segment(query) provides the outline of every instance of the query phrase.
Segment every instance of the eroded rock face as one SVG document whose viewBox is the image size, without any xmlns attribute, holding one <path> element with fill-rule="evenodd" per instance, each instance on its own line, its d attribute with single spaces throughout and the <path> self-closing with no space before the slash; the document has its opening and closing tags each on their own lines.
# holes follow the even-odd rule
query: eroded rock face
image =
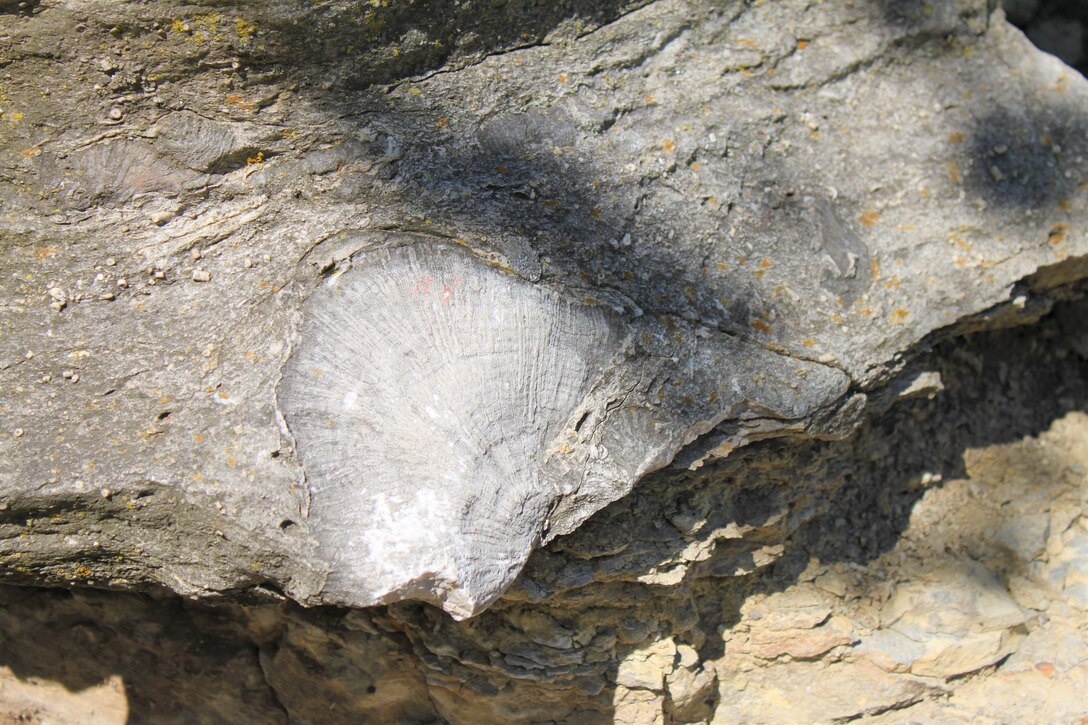
<svg viewBox="0 0 1088 725">
<path fill-rule="evenodd" d="M 0 11 L 0 471 L 0 573 L 10 583 L 170 591 L 193 598 L 241 598 L 359 606 L 419 597 L 469 621 L 457 624 L 427 604 L 393 602 L 360 628 L 426 667 L 403 679 L 405 692 L 432 694 L 435 711 L 464 719 L 485 692 L 495 696 L 493 716 L 561 719 L 578 711 L 706 713 L 709 670 L 688 660 L 711 640 L 696 626 L 707 614 L 735 611 L 729 586 L 784 559 L 792 539 L 876 445 L 895 450 L 870 422 L 900 398 L 922 402 L 949 384 L 912 361 L 953 334 L 1035 322 L 1080 292 L 1088 270 L 1086 81 L 1031 45 L 986 2 L 647 2 L 442 4 L 226 3 L 209 12 L 163 0 L 137 4 L 41 1 Z M 762 633 L 751 642 L 753 657 L 815 657 L 866 641 L 866 633 L 831 616 L 812 638 L 797 626 Z M 1072 597 L 1084 592 L 1077 558 L 1048 573 Z M 435 338 L 493 354 L 485 365 L 434 346 Z M 981 661 L 1008 651 L 1023 633 L 1001 629 Z M 422 301 L 412 295 L 432 266 L 444 282 Z M 895 681 L 895 702 L 913 701 L 921 690 Z M 479 296 L 456 301 L 450 271 Z"/>
</svg>

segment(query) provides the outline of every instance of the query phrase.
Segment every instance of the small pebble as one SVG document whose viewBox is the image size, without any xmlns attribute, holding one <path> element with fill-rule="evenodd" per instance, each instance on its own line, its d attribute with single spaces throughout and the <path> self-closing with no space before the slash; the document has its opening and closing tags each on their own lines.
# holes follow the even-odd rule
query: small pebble
<svg viewBox="0 0 1088 725">
<path fill-rule="evenodd" d="M 252 260 L 248 258 L 244 260 L 244 267 L 248 269 L 252 268 L 253 264 Z"/>
<path fill-rule="evenodd" d="M 51 381 L 52 377 L 50 374 L 45 374 L 41 378 L 40 377 L 38 382 L 42 384 L 45 384 Z"/>
<path fill-rule="evenodd" d="M 109 499 L 112 495 L 112 491 L 108 488 L 101 488 L 100 493 L 101 497 L 105 499 Z"/>
<path fill-rule="evenodd" d="M 153 274 L 153 279 L 160 280 L 165 279 L 165 271 L 158 268 Z"/>
<path fill-rule="evenodd" d="M 105 264 L 108 266 L 115 266 L 116 264 L 116 260 L 112 257 L 110 257 L 105 260 Z"/>
<path fill-rule="evenodd" d="M 99 300 L 109 301 L 114 300 L 116 296 L 113 292 L 108 292 L 99 296 Z"/>
<path fill-rule="evenodd" d="M 266 254 L 264 255 L 263 256 L 263 260 L 266 262 L 271 262 L 271 255 L 267 254 Z"/>
<path fill-rule="evenodd" d="M 13 437 L 17 438 L 21 438 L 25 433 L 24 429 L 20 428 L 16 428 L 12 433 Z"/>
<path fill-rule="evenodd" d="M 58 302 L 62 302 L 66 300 L 66 295 L 63 289 L 55 287 L 49 290 L 48 293 L 54 300 Z"/>
<path fill-rule="evenodd" d="M 123 289 L 128 287 L 127 279 L 123 278 L 119 278 L 116 283 L 118 287 Z"/>
<path fill-rule="evenodd" d="M 24 356 L 26 360 L 30 360 L 34 358 L 35 354 L 33 351 L 27 351 Z"/>
<path fill-rule="evenodd" d="M 115 120 L 120 120 L 123 116 L 123 111 L 118 107 L 114 107 L 109 110 L 108 114 L 110 119 Z"/>
<path fill-rule="evenodd" d="M 191 259 L 194 261 L 201 259 L 202 255 L 201 251 L 199 249 L 193 248 L 190 253 Z"/>
<path fill-rule="evenodd" d="M 207 270 L 199 269 L 193 271 L 192 275 L 192 279 L 197 282 L 206 282 L 210 281 L 211 277 L 210 273 Z"/>
<path fill-rule="evenodd" d="M 70 382 L 74 383 L 78 383 L 80 379 L 80 375 L 78 373 L 74 373 L 70 378 Z"/>
<path fill-rule="evenodd" d="M 62 372 L 62 376 L 64 379 L 68 379 L 72 378 L 74 374 L 75 374 L 73 370 L 66 370 Z"/>
<path fill-rule="evenodd" d="M 152 222 L 160 226 L 165 224 L 171 220 L 174 216 L 173 212 L 163 211 L 152 214 L 150 218 Z"/>
</svg>

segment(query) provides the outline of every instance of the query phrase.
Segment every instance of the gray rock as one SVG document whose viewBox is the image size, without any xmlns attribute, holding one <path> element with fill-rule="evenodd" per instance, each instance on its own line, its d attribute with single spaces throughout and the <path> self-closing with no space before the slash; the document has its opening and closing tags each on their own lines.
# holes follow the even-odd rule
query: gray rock
<svg viewBox="0 0 1088 725">
<path fill-rule="evenodd" d="M 358 606 L 421 597 L 463 617 L 480 612 L 510 587 L 533 549 L 582 525 L 654 470 L 680 478 L 764 439 L 847 437 L 911 355 L 948 333 L 1039 318 L 1083 274 L 1086 83 L 991 14 L 991 3 L 777 3 L 602 2 L 583 12 L 552 3 L 434 11 L 423 4 L 229 5 L 208 14 L 160 0 L 145 5 L 48 4 L 0 14 L 4 133 L 0 140 L 0 431 L 0 465 L 0 560 L 7 581 L 142 590 L 164 587 L 190 597 L 251 597 Z M 698 568 L 716 577 L 755 571 L 782 556 L 782 539 L 811 514 L 787 485 L 767 506 L 766 536 L 731 545 L 741 527 L 723 519 L 688 557 L 662 526 L 615 551 L 610 574 L 554 547 L 540 560 L 563 573 L 512 593 L 521 602 L 610 577 L 666 587 Z M 481 294 L 449 317 L 438 293 L 410 315 L 411 277 L 434 262 L 438 277 L 461 276 Z M 491 325 L 478 304 L 492 300 L 506 315 Z M 41 78 L 85 78 L 43 94 Z M 307 377 L 308 366 L 331 370 L 328 386 Z M 436 343 L 468 346 L 476 362 Z M 150 215 L 165 208 L 175 215 L 160 225 Z"/>
</svg>

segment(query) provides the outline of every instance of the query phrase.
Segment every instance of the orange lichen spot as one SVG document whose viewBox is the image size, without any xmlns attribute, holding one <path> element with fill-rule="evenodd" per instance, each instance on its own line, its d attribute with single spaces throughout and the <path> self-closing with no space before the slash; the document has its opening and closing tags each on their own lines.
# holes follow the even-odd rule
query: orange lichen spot
<svg viewBox="0 0 1088 725">
<path fill-rule="evenodd" d="M 727 264 L 722 262 L 718 262 L 715 266 L 720 271 L 724 271 L 728 269 L 728 265 Z"/>
<path fill-rule="evenodd" d="M 220 391 L 217 395 L 217 397 L 224 400 L 229 399 L 229 394 L 224 391 Z M 315 369 L 317 374 L 320 375 L 320 370 Z"/>
<path fill-rule="evenodd" d="M 858 314 L 868 317 L 873 317 L 875 313 L 871 307 L 867 306 L 863 306 L 858 309 Z"/>
<path fill-rule="evenodd" d="M 1053 226 L 1048 233 L 1049 241 L 1051 245 L 1059 245 L 1065 242 L 1067 233 L 1068 233 L 1070 228 L 1068 224 L 1060 223 Z"/>
<path fill-rule="evenodd" d="M 662 148 L 665 153 L 672 153 L 675 149 L 675 142 L 671 139 L 665 139 L 662 143 Z"/>
<path fill-rule="evenodd" d="M 232 468 L 237 466 L 237 459 L 232 456 L 227 458 L 227 462 L 228 466 L 232 467 Z"/>
<path fill-rule="evenodd" d="M 890 313 L 889 317 L 893 323 L 904 323 L 910 314 L 908 310 L 901 308 L 896 308 Z"/>
<path fill-rule="evenodd" d="M 194 442 L 198 443 L 202 443 L 205 439 L 203 435 L 199 433 L 195 434 L 194 435 Z"/>
<path fill-rule="evenodd" d="M 172 402 L 172 397 L 168 395 L 163 395 L 158 399 L 159 405 L 166 405 Z"/>
<path fill-rule="evenodd" d="M 29 158 L 33 158 L 40 155 L 41 151 L 40 147 L 36 146 L 32 146 L 24 149 L 21 152 L 22 156 Z"/>
<path fill-rule="evenodd" d="M 436 122 L 436 127 L 443 128 L 447 126 L 448 122 L 447 118 L 443 116 L 438 118 Z"/>
<path fill-rule="evenodd" d="M 558 76 L 558 83 L 565 84 L 569 83 L 569 78 L 568 74 L 563 73 Z"/>
<path fill-rule="evenodd" d="M 79 565 L 74 568 L 72 572 L 74 578 L 89 578 L 93 575 L 93 571 L 85 565 Z"/>
<path fill-rule="evenodd" d="M 649 95 L 644 98 L 644 102 L 648 105 L 653 105 L 656 101 L 655 96 L 651 95 Z"/>
<path fill-rule="evenodd" d="M 599 207 L 594 207 L 590 210 L 590 214 L 593 219 L 600 219 L 601 215 L 601 211 Z"/>
<path fill-rule="evenodd" d="M 720 203 L 718 199 L 714 196 L 710 196 L 705 199 L 705 203 L 709 206 L 713 207 L 717 207 Z"/>
<path fill-rule="evenodd" d="M 758 318 L 753 321 L 752 326 L 755 330 L 761 333 L 765 334 L 769 334 L 773 332 L 773 328 L 764 321 Z"/>
<path fill-rule="evenodd" d="M 1035 667 L 1040 673 L 1049 678 L 1053 676 L 1055 669 L 1054 665 L 1051 663 L 1046 661 L 1036 662 Z"/>
<path fill-rule="evenodd" d="M 949 177 L 952 183 L 957 184 L 961 183 L 961 178 L 960 167 L 957 161 L 952 160 L 947 163 Z"/>
<path fill-rule="evenodd" d="M 241 94 L 233 93 L 227 95 L 224 100 L 225 104 L 250 112 L 255 111 L 255 105 L 251 102 L 246 101 Z"/>
<path fill-rule="evenodd" d="M 747 259 L 745 256 L 742 256 L 738 258 L 738 265 L 743 265 L 746 263 Z"/>
<path fill-rule="evenodd" d="M 264 158 L 263 151 L 259 151 L 255 156 L 248 157 L 246 161 L 247 165 L 251 165 L 260 164 L 264 162 Z"/>
<path fill-rule="evenodd" d="M 840 325 L 844 324 L 844 319 L 841 314 L 836 313 L 832 315 L 831 314 L 830 318 L 835 324 Z"/>
<path fill-rule="evenodd" d="M 574 450 L 572 446 L 565 442 L 558 446 L 555 450 L 555 452 L 561 454 L 565 454 L 569 453 Z"/>
<path fill-rule="evenodd" d="M 805 49 L 808 45 L 808 41 L 804 40 L 799 40 L 797 44 L 798 49 Z"/>
<path fill-rule="evenodd" d="M 700 163 L 696 161 L 691 163 L 689 168 L 690 168 L 694 171 L 698 171 L 701 167 Z"/>
<path fill-rule="evenodd" d="M 760 261 L 759 265 L 760 269 L 766 270 L 771 267 L 773 263 L 768 259 L 765 258 Z"/>
<path fill-rule="evenodd" d="M 48 246 L 39 246 L 34 249 L 34 255 L 37 260 L 40 261 L 44 260 L 56 254 L 59 248 L 53 245 Z"/>
<path fill-rule="evenodd" d="M 597 304 L 597 299 L 591 296 L 586 296 L 583 301 L 585 305 L 593 306 Z"/>
<path fill-rule="evenodd" d="M 872 227 L 876 225 L 880 218 L 881 214 L 874 210 L 867 210 L 860 215 L 859 220 L 862 225 L 868 227 Z"/>
<path fill-rule="evenodd" d="M 801 342 L 804 347 L 811 348 L 816 345 L 816 341 L 814 338 L 809 337 L 803 338 Z"/>
<path fill-rule="evenodd" d="M 870 263 L 871 280 L 875 282 L 880 279 L 881 275 L 880 264 L 878 259 L 873 258 Z"/>
<path fill-rule="evenodd" d="M 262 361 L 261 355 L 251 351 L 247 351 L 244 355 L 247 360 L 254 363 Z"/>
</svg>

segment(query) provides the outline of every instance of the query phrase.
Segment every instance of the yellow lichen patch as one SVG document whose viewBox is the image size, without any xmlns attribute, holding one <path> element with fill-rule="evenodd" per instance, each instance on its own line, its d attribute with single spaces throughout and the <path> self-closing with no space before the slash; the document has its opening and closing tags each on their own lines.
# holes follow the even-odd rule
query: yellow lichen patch
<svg viewBox="0 0 1088 725">
<path fill-rule="evenodd" d="M 764 321 L 758 318 L 753 321 L 752 326 L 755 330 L 761 333 L 765 334 L 769 334 L 773 332 L 773 328 Z"/>
<path fill-rule="evenodd" d="M 671 139 L 666 138 L 662 143 L 662 148 L 665 153 L 672 153 L 676 149 L 675 142 Z"/>
<path fill-rule="evenodd" d="M 872 227 L 876 225 L 881 217 L 880 213 L 874 210 L 868 210 L 859 215 L 859 220 L 862 225 L 868 227 Z"/>
<path fill-rule="evenodd" d="M 1067 233 L 1068 233 L 1070 228 L 1068 224 L 1062 223 L 1053 225 L 1048 234 L 1049 241 L 1051 245 L 1059 245 L 1065 242 Z"/>
<path fill-rule="evenodd" d="M 653 95 L 649 95 L 644 98 L 644 102 L 648 105 L 653 105 L 656 101 L 655 97 Z"/>
<path fill-rule="evenodd" d="M 890 320 L 894 323 L 900 324 L 906 321 L 910 314 L 908 310 L 901 308 L 896 308 L 889 315 Z"/>
<path fill-rule="evenodd" d="M 41 151 L 40 147 L 36 146 L 25 148 L 21 151 L 22 156 L 28 158 L 32 158 L 36 157 L 40 155 Z"/>
<path fill-rule="evenodd" d="M 880 264 L 878 259 L 874 258 L 870 262 L 871 281 L 875 282 L 880 279 L 881 275 Z"/>
<path fill-rule="evenodd" d="M 563 73 L 558 76 L 558 83 L 565 84 L 569 83 L 569 77 L 567 73 Z"/>
<path fill-rule="evenodd" d="M 948 172 L 950 181 L 954 184 L 959 184 L 961 181 L 961 176 L 960 167 L 957 161 L 952 160 L 947 163 Z"/>
<path fill-rule="evenodd" d="M 247 157 L 246 163 L 249 165 L 261 164 L 265 161 L 263 151 L 260 151 L 254 156 Z"/>
<path fill-rule="evenodd" d="M 801 342 L 804 347 L 811 348 L 816 345 L 816 341 L 814 338 L 809 337 L 803 338 Z"/>
<path fill-rule="evenodd" d="M 262 359 L 260 355 L 256 353 L 248 350 L 245 354 L 245 358 L 249 361 L 254 363 L 261 362 Z"/>
<path fill-rule="evenodd" d="M 258 27 L 255 23 L 250 22 L 242 18 L 237 18 L 235 21 L 235 29 L 239 38 L 242 43 L 247 43 L 257 31 Z"/>
<path fill-rule="evenodd" d="M 901 286 L 901 281 L 898 276 L 894 276 L 887 280 L 884 284 L 885 289 L 899 289 Z"/>
<path fill-rule="evenodd" d="M 965 139 L 965 134 L 960 131 L 954 131 L 948 135 L 947 139 L 948 143 L 955 145 L 961 144 Z"/>
<path fill-rule="evenodd" d="M 44 260 L 56 254 L 59 249 L 57 246 L 49 245 L 51 246 L 40 246 L 35 248 L 34 253 L 35 258 L 39 261 Z"/>
<path fill-rule="evenodd" d="M 572 446 L 568 443 L 564 442 L 554 449 L 554 453 L 564 454 L 568 454 L 574 450 Z"/>
</svg>

